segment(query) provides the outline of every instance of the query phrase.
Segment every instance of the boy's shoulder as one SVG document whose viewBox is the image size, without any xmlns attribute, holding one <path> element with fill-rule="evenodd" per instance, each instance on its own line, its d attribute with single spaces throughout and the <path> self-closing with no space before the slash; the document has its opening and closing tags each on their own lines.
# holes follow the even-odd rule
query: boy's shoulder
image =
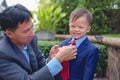
<svg viewBox="0 0 120 80">
<path fill-rule="evenodd" d="M 72 38 L 68 38 L 64 40 L 63 39 L 62 43 L 69 43 L 67 42 L 71 41 Z"/>
<path fill-rule="evenodd" d="M 88 46 L 90 48 L 98 48 L 90 41 L 89 41 L 88 37 L 80 44 Z"/>
<path fill-rule="evenodd" d="M 62 41 L 60 46 L 62 46 L 69 45 L 69 41 L 70 42 L 72 38 L 68 38 Z"/>
</svg>

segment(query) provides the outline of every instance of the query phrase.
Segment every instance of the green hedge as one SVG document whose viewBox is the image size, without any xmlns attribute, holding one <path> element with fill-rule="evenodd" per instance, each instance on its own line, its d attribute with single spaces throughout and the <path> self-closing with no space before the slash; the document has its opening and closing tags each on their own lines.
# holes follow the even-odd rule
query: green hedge
<svg viewBox="0 0 120 80">
<path fill-rule="evenodd" d="M 61 43 L 58 41 L 38 41 L 38 46 L 43 54 L 44 54 L 45 57 L 48 57 L 49 56 L 49 52 L 52 46 L 55 45 L 59 45 Z"/>
<path fill-rule="evenodd" d="M 105 72 L 107 64 L 107 50 L 106 52 L 107 48 L 106 50 L 107 47 L 104 45 L 98 44 L 94 44 L 97 48 L 98 46 L 98 48 L 100 52 L 99 56 L 99 60 L 96 70 L 96 75 L 94 76 L 99 77 L 105 77 Z M 42 52 L 43 54 L 44 52 L 44 56 L 47 57 L 48 57 L 49 53 L 50 50 L 52 46 L 57 44 L 58 46 L 60 43 L 60 41 L 39 41 L 38 44 L 38 46 Z"/>
<path fill-rule="evenodd" d="M 95 44 L 96 48 L 97 46 L 99 50 L 99 59 L 96 70 L 96 77 L 106 77 L 106 73 L 107 61 L 108 56 L 106 55 L 108 55 L 107 52 L 107 46 L 105 45 L 99 44 Z"/>
</svg>

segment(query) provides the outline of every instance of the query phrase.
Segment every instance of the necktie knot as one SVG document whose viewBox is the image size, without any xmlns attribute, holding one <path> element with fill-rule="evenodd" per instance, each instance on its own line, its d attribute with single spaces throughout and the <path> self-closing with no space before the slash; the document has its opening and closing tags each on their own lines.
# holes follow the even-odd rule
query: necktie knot
<svg viewBox="0 0 120 80">
<path fill-rule="evenodd" d="M 74 40 L 70 42 L 70 44 L 75 45 L 76 45 L 76 44 L 75 40 Z"/>
</svg>

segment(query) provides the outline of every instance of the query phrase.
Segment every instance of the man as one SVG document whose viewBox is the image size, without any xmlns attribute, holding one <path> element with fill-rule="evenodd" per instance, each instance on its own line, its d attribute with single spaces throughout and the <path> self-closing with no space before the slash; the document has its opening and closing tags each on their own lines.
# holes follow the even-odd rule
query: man
<svg viewBox="0 0 120 80">
<path fill-rule="evenodd" d="M 45 65 L 46 61 L 39 50 L 37 46 L 37 39 L 34 35 L 33 26 L 32 19 L 31 21 L 32 16 L 30 12 L 23 6 L 19 4 L 17 4 L 17 5 L 6 8 L 1 14 L 0 12 L 0 21 L 1 29 L 5 32 L 0 39 L 0 80 L 54 80 L 54 78 L 53 77 L 62 70 L 62 67 L 60 63 L 61 63 L 64 61 L 70 60 L 76 58 L 76 50 L 75 46 L 67 46 L 59 48 L 57 47 L 59 46 L 55 46 L 51 49 L 50 53 L 53 58 L 52 59 L 46 64 Z M 53 57 L 53 53 L 56 55 Z"/>
</svg>

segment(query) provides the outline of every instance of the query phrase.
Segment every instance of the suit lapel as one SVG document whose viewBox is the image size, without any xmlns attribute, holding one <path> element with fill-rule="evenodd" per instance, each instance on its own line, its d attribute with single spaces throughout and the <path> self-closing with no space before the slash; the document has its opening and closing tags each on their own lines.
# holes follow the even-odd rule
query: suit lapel
<svg viewBox="0 0 120 80">
<path fill-rule="evenodd" d="M 77 52 L 79 53 L 83 51 L 85 48 L 86 50 L 86 47 L 89 43 L 89 41 L 87 37 L 78 47 L 77 49 L 78 51 Z"/>
<path fill-rule="evenodd" d="M 28 50 L 30 58 L 30 64 L 33 72 L 37 70 L 38 68 L 37 57 L 34 52 L 30 45 L 28 45 Z"/>
<path fill-rule="evenodd" d="M 20 62 L 23 67 L 29 72 L 31 72 L 31 68 L 29 63 L 28 62 L 26 58 L 22 52 L 21 50 L 16 47 L 17 48 L 14 48 L 16 54 L 18 58 L 17 58 Z"/>
<path fill-rule="evenodd" d="M 16 45 L 16 48 L 14 45 L 14 50 L 16 55 L 17 55 L 18 58 L 17 58 L 20 63 L 27 71 L 27 72 L 31 73 L 37 70 L 38 68 L 38 66 L 36 56 L 33 50 L 29 44 L 28 46 L 28 50 L 30 59 L 29 57 L 30 61 L 30 62 L 29 64 L 26 58 L 22 52 L 19 48 L 18 49 Z"/>
<path fill-rule="evenodd" d="M 64 42 L 60 45 L 62 46 L 66 46 L 70 45 L 70 40 L 71 42 L 72 38 L 67 39 L 65 42 Z"/>
<path fill-rule="evenodd" d="M 19 65 L 23 68 L 28 72 L 31 73 L 31 68 L 26 58 L 22 52 L 16 45 L 12 43 L 8 37 L 6 37 L 6 40 L 8 40 L 9 43 L 6 43 L 10 45 L 6 46 L 9 48 L 6 48 L 10 50 L 9 51 L 11 54 L 12 52 L 11 57 L 15 58 L 14 59 L 18 64 Z M 8 41 L 6 41 L 6 42 L 7 42 Z"/>
</svg>

